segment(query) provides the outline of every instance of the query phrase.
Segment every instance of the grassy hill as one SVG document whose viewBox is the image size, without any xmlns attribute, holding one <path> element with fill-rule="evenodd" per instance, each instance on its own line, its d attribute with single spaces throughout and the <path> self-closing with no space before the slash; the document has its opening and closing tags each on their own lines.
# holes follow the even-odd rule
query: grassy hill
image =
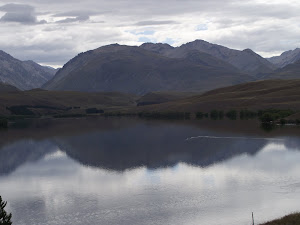
<svg viewBox="0 0 300 225">
<path fill-rule="evenodd" d="M 262 224 L 260 225 L 299 225 L 300 223 L 300 213 L 295 213 L 284 217 L 283 218 L 272 221 Z"/>
<path fill-rule="evenodd" d="M 0 82 L 0 93 L 9 92 L 15 92 L 20 91 L 19 89 L 11 85 L 3 83 Z"/>
<path fill-rule="evenodd" d="M 44 115 L 47 114 L 55 114 L 64 112 L 68 111 L 73 112 L 80 113 L 87 108 L 95 107 L 101 109 L 115 109 L 120 107 L 122 108 L 136 105 L 137 96 L 130 94 L 126 94 L 114 92 L 93 93 L 89 93 L 66 91 L 47 91 L 39 89 L 35 89 L 35 90 L 19 92 L 5 92 L 0 95 L 0 115 L 9 115 L 10 111 L 6 108 L 10 108 L 14 106 L 33 106 L 28 108 L 35 113 Z"/>
<path fill-rule="evenodd" d="M 39 89 L 21 92 L 5 92 L 0 95 L 0 115 L 8 115 L 12 113 L 15 106 L 25 106 L 35 114 L 40 115 L 67 113 L 85 113 L 85 109 L 90 108 L 104 109 L 107 112 L 127 112 L 131 113 L 148 112 L 209 112 L 212 110 L 221 110 L 228 111 L 232 109 L 240 110 L 245 109 L 257 111 L 271 108 L 276 109 L 290 109 L 296 112 L 300 110 L 300 80 L 267 80 L 247 83 L 213 90 L 202 94 L 198 94 L 193 92 L 156 92 L 147 94 L 141 97 L 132 94 L 128 94 L 113 92 L 102 92 L 94 93 L 67 91 L 47 91 Z"/>
<path fill-rule="evenodd" d="M 170 102 L 154 105 L 138 107 L 138 111 L 165 111 L 188 112 L 198 112 L 196 111 L 208 112 L 213 109 L 221 110 L 240 109 L 251 109 L 255 110 L 272 108 L 281 109 L 289 109 L 300 110 L 300 80 L 269 80 L 263 81 L 252 82 L 218 89 L 207 92 L 201 95 L 194 96 Z"/>
<path fill-rule="evenodd" d="M 138 105 L 138 106 L 147 105 L 158 104 L 167 102 L 174 101 L 201 94 L 197 92 L 150 92 L 143 96 L 137 101 Z"/>
</svg>

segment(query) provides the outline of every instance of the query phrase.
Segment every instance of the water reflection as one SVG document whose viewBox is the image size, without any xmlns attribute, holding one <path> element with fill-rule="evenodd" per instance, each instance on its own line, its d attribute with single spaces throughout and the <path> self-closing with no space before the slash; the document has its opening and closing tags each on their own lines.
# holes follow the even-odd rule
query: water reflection
<svg viewBox="0 0 300 225">
<path fill-rule="evenodd" d="M 9 203 L 9 210 L 13 212 L 15 224 L 104 224 L 118 224 L 127 225 L 143 224 L 186 225 L 203 224 L 215 225 L 224 224 L 249 224 L 251 212 L 255 212 L 257 222 L 274 218 L 299 209 L 300 185 L 300 161 L 299 139 L 295 137 L 266 137 L 240 136 L 226 132 L 219 132 L 192 126 L 169 124 L 156 124 L 140 122 L 133 125 L 103 130 L 94 130 L 78 134 L 54 136 L 43 140 L 20 140 L 2 147 L 0 151 L 0 193 Z M 187 139 L 191 137 L 199 138 Z"/>
</svg>

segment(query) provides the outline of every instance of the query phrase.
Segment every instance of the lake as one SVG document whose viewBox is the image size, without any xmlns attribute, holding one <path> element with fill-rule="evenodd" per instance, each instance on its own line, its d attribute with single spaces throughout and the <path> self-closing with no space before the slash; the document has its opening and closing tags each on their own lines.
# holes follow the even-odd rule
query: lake
<svg viewBox="0 0 300 225">
<path fill-rule="evenodd" d="M 256 224 L 300 210 L 300 128 L 294 127 L 280 128 L 267 132 L 261 129 L 255 121 L 154 121 L 129 118 L 116 118 L 108 119 L 102 118 L 82 119 L 35 120 L 23 123 L 6 131 L 0 131 L 0 194 L 8 204 L 6 210 L 13 213 L 13 225 L 63 225 L 67 224 L 78 225 L 194 225 L 251 225 L 251 213 L 254 212 Z"/>
</svg>

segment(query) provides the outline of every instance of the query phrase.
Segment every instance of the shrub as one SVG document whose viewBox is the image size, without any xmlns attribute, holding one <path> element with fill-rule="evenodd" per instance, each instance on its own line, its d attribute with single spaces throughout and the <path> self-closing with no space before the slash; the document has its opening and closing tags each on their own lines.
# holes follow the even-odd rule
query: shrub
<svg viewBox="0 0 300 225">
<path fill-rule="evenodd" d="M 81 114 L 57 114 L 59 115 L 54 115 L 54 118 L 73 118 L 84 117 L 87 115 Z"/>
<path fill-rule="evenodd" d="M 190 119 L 190 113 L 186 112 L 187 113 L 179 112 L 141 112 L 137 115 L 140 117 L 146 118 L 159 119 Z"/>
<path fill-rule="evenodd" d="M 210 113 L 210 118 L 214 120 L 217 120 L 219 117 L 219 112 L 216 110 L 212 110 Z"/>
<path fill-rule="evenodd" d="M 198 119 L 202 119 L 204 116 L 205 115 L 201 112 L 197 112 L 196 115 L 197 120 Z"/>
<path fill-rule="evenodd" d="M 256 113 L 256 112 L 245 109 L 243 110 L 241 110 L 240 113 L 240 119 L 252 119 L 256 117 L 257 117 L 258 113 Z"/>
<path fill-rule="evenodd" d="M 237 111 L 235 110 L 231 110 L 226 113 L 226 117 L 227 117 L 232 120 L 236 120 L 237 118 Z"/>
<path fill-rule="evenodd" d="M 268 113 L 264 113 L 260 118 L 261 122 L 264 123 L 270 123 L 276 120 L 276 116 L 274 114 Z"/>
<path fill-rule="evenodd" d="M 280 124 L 283 125 L 284 125 L 288 122 L 286 120 L 282 118 L 281 120 L 280 118 Z"/>
<path fill-rule="evenodd" d="M 11 220 L 12 214 L 10 213 L 11 214 L 7 214 L 7 211 L 6 213 L 5 208 L 7 204 L 8 203 L 3 201 L 1 195 L 0 197 L 0 224 L 3 225 L 10 225 L 12 224 Z"/>
</svg>

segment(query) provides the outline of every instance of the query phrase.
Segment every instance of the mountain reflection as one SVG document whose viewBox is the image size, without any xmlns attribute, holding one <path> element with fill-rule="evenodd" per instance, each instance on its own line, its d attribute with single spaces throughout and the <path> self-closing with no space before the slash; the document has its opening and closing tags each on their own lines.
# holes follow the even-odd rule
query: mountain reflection
<svg viewBox="0 0 300 225">
<path fill-rule="evenodd" d="M 108 120 L 93 121 L 85 126 L 77 126 L 87 121 L 69 120 L 70 126 L 62 121 L 53 126 L 48 123 L 47 129 L 26 129 L 27 133 L 11 130 L 2 134 L 7 137 L 0 140 L 0 195 L 8 201 L 7 210 L 13 214 L 13 224 L 24 225 L 30 224 L 91 225 L 97 224 L 106 225 L 116 224 L 129 225 L 145 225 L 162 224 L 169 225 L 196 224 L 211 225 L 228 224 L 237 225 L 249 223 L 251 212 L 255 212 L 256 223 L 261 223 L 290 213 L 299 208 L 300 188 L 300 164 L 299 138 L 288 135 L 265 136 L 261 134 L 253 135 L 253 128 L 250 134 L 186 123 L 174 123 L 147 121 L 136 121 L 112 119 Z"/>
<path fill-rule="evenodd" d="M 51 137 L 36 141 L 33 139 L 17 141 L 12 144 L 7 144 L 0 149 L 0 174 L 8 174 L 16 169 L 23 164 L 41 159 L 44 156 L 58 149 L 64 152 L 71 158 L 87 166 L 103 168 L 111 170 L 121 171 L 132 168 L 144 166 L 150 169 L 173 166 L 181 162 L 197 166 L 204 167 L 229 159 L 237 155 L 244 154 L 254 155 L 268 143 L 270 139 L 249 137 L 245 136 L 241 138 L 235 134 L 231 134 L 232 137 L 228 137 L 229 133 L 222 132 L 184 125 L 163 123 L 159 124 L 148 122 L 135 123 L 131 126 L 115 126 L 109 127 L 103 130 L 88 130 L 80 134 L 62 135 Z M 201 135 L 209 137 L 189 139 L 188 138 Z M 283 142 L 283 140 L 275 139 L 271 141 Z M 294 141 L 288 141 L 289 145 L 293 145 Z M 220 138 L 208 138 L 211 136 Z"/>
</svg>

